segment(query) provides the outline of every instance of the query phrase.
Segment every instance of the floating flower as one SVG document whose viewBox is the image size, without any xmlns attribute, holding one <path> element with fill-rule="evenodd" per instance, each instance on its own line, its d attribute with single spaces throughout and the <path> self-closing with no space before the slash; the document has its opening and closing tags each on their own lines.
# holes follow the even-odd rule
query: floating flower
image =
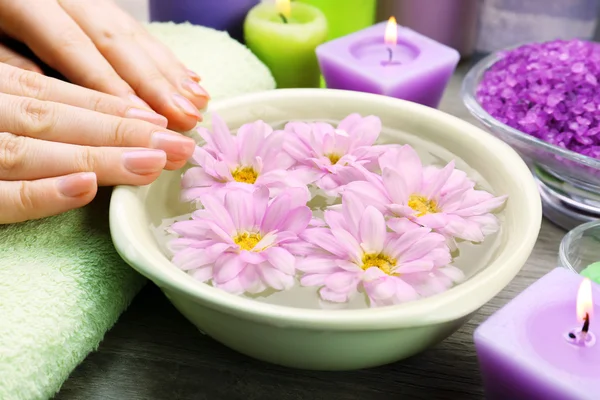
<svg viewBox="0 0 600 400">
<path fill-rule="evenodd" d="M 190 201 L 198 199 L 202 194 L 235 187 L 249 191 L 253 191 L 256 187 L 264 186 L 270 189 L 271 197 L 277 194 L 287 187 L 295 187 L 304 188 L 303 200 L 308 200 L 310 195 L 305 182 L 301 177 L 302 171 L 289 171 L 290 167 L 296 162 L 283 151 L 285 133 L 281 131 L 275 131 L 268 125 L 262 121 L 257 121 L 240 127 L 236 136 L 232 135 L 226 125 L 217 115 L 212 115 L 213 127 L 212 132 L 204 128 L 198 128 L 199 135 L 206 141 L 206 145 L 202 147 L 197 147 L 190 162 L 197 167 L 191 168 L 184 173 L 182 181 L 182 197 L 184 201 Z"/>
<path fill-rule="evenodd" d="M 325 211 L 325 220 L 330 228 L 309 228 L 301 236 L 317 248 L 314 254 L 297 261 L 296 268 L 304 273 L 301 279 L 301 284 L 307 286 L 321 286 L 319 293 L 322 299 L 333 302 L 346 302 L 360 290 L 364 290 L 370 301 L 371 307 L 397 304 L 416 299 L 421 295 L 429 295 L 446 289 L 462 278 L 462 271 L 450 265 L 451 255 L 443 236 L 423 227 L 413 226 L 402 233 L 388 231 L 383 214 L 372 206 L 364 207 L 361 202 L 352 200 L 352 195 L 344 198 L 342 212 L 332 211 Z"/>
<path fill-rule="evenodd" d="M 364 118 L 357 114 L 351 114 L 340 122 L 336 129 L 330 124 L 319 122 L 314 123 L 290 122 L 285 127 L 285 132 L 291 133 L 290 138 L 284 145 L 285 151 L 294 158 L 299 165 L 296 170 L 304 172 L 305 176 L 311 176 L 316 185 L 325 191 L 334 194 L 338 188 L 352 181 L 364 179 L 363 174 L 365 169 L 370 171 L 377 167 L 377 159 L 389 146 L 374 144 L 381 130 L 381 120 L 374 116 L 368 116 Z M 359 164 L 362 168 L 356 168 Z"/>
<path fill-rule="evenodd" d="M 380 157 L 379 162 L 382 173 L 381 177 L 374 174 L 367 176 L 368 181 L 352 182 L 345 187 L 345 194 L 353 193 L 366 205 L 373 205 L 387 216 L 392 218 L 388 223 L 391 228 L 399 232 L 409 229 L 412 224 L 430 228 L 449 238 L 457 238 L 474 242 L 482 242 L 485 236 L 499 230 L 499 220 L 491 213 L 505 202 L 506 196 L 497 197 L 485 191 L 475 189 L 475 183 L 467 177 L 466 173 L 455 169 L 453 160 L 443 168 L 431 166 L 423 167 L 419 157 L 412 147 L 406 145 L 396 149 L 392 149 Z"/>
<path fill-rule="evenodd" d="M 299 188 L 286 189 L 269 201 L 269 190 L 264 186 L 251 192 L 238 189 L 230 189 L 222 196 L 209 193 L 203 194 L 200 200 L 205 208 L 192 213 L 192 220 L 173 223 L 171 229 L 181 237 L 170 242 L 170 248 L 175 252 L 172 262 L 201 282 L 211 281 L 214 286 L 235 294 L 248 293 L 259 293 L 269 288 L 280 290 L 290 289 L 294 283 L 296 258 L 303 247 L 298 237 L 306 228 L 313 214 L 302 199 L 303 190 Z"/>
</svg>

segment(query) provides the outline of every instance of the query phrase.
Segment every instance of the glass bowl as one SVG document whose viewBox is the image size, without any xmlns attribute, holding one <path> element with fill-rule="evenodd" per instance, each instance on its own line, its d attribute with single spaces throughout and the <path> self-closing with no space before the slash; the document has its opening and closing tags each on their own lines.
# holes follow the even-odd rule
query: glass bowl
<svg viewBox="0 0 600 400">
<path fill-rule="evenodd" d="M 600 160 L 589 157 L 548 143 L 511 127 L 499 121 L 486 112 L 477 99 L 476 93 L 478 85 L 484 74 L 494 63 L 500 59 L 500 51 L 489 55 L 475 64 L 467 74 L 462 85 L 461 94 L 463 101 L 469 112 L 493 134 L 514 148 L 527 163 L 538 182 L 543 203 L 544 215 L 558 225 L 566 229 L 572 229 L 580 224 L 600 218 Z"/>
<path fill-rule="evenodd" d="M 568 232 L 564 237 L 561 242 L 559 250 L 559 265 L 575 272 L 579 273 L 589 265 L 596 262 L 600 261 L 600 221 L 593 221 L 581 225 Z"/>
</svg>

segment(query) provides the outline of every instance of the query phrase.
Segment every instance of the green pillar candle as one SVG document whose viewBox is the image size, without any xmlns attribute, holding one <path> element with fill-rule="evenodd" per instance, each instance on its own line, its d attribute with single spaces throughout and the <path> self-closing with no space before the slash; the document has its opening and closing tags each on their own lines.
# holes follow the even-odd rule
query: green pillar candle
<svg viewBox="0 0 600 400">
<path fill-rule="evenodd" d="M 327 37 L 327 21 L 324 14 L 317 8 L 306 4 L 292 3 L 290 8 L 289 0 L 283 0 L 276 3 L 262 3 L 253 8 L 247 15 L 244 25 L 244 33 L 246 45 L 270 70 L 279 88 L 314 87 L 319 87 L 320 81 L 320 73 L 315 51 L 316 47 L 324 42 Z"/>
<path fill-rule="evenodd" d="M 600 262 L 596 262 L 589 265 L 583 270 L 582 270 L 580 274 L 585 277 L 589 278 L 592 281 L 598 284 L 600 284 Z"/>
<path fill-rule="evenodd" d="M 296 0 L 296 1 L 312 5 L 319 8 L 326 16 L 329 28 L 328 36 L 328 40 L 330 40 L 347 35 L 356 31 L 361 30 L 374 24 L 375 20 L 377 0 L 371 0 Z"/>
</svg>

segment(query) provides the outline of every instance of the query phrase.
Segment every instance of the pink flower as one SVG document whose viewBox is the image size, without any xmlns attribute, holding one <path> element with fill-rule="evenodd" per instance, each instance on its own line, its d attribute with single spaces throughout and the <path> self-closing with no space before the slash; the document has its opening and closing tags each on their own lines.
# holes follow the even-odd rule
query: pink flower
<svg viewBox="0 0 600 400">
<path fill-rule="evenodd" d="M 360 199 L 365 205 L 373 205 L 391 219 L 387 224 L 394 230 L 402 232 L 413 224 L 430 228 L 450 239 L 455 238 L 476 242 L 482 242 L 485 236 L 499 230 L 499 221 L 491 212 L 502 206 L 508 196 L 496 197 L 488 192 L 475 189 L 475 183 L 467 177 L 466 173 L 455 169 L 453 160 L 443 168 L 431 166 L 423 167 L 419 157 L 412 147 L 406 145 L 396 149 L 391 149 L 379 158 L 379 164 L 382 172 L 381 177 L 371 173 L 364 181 L 350 183 L 345 186 L 343 196 L 351 193 Z"/>
<path fill-rule="evenodd" d="M 307 286 L 321 286 L 319 293 L 322 299 L 334 302 L 346 302 L 361 289 L 365 291 L 372 307 L 396 304 L 416 299 L 421 295 L 429 295 L 446 289 L 462 278 L 462 272 L 458 269 L 448 265 L 451 261 L 451 256 L 444 237 L 426 228 L 414 226 L 402 233 L 388 231 L 383 215 L 373 206 L 364 207 L 362 203 L 349 196 L 343 199 L 342 212 L 332 211 L 325 211 L 325 220 L 330 228 L 309 228 L 300 236 L 317 248 L 313 254 L 297 261 L 296 268 L 304 273 L 301 279 L 301 284 Z"/>
<path fill-rule="evenodd" d="M 363 180 L 364 169 L 371 170 L 378 167 L 377 162 L 378 157 L 389 146 L 379 146 L 373 145 L 378 137 L 381 130 L 381 120 L 373 115 L 363 118 L 357 114 L 351 114 L 340 122 L 336 129 L 330 124 L 320 122 L 314 123 L 290 122 L 285 127 L 285 131 L 292 134 L 284 145 L 284 149 L 295 159 L 299 166 L 296 170 L 303 171 L 308 176 L 312 176 L 311 182 L 316 181 L 316 185 L 327 192 L 334 194 L 339 187 L 356 180 Z M 360 164 L 363 168 L 357 169 Z"/>
<path fill-rule="evenodd" d="M 200 281 L 205 282 L 212 280 L 214 286 L 235 294 L 247 293 L 259 293 L 270 287 L 276 290 L 286 290 L 293 286 L 296 272 L 295 266 L 298 253 L 304 248 L 298 237 L 306 228 L 312 216 L 311 210 L 307 207 L 302 199 L 302 189 L 296 188 L 287 189 L 270 201 L 268 188 L 262 187 L 252 192 L 236 189 L 229 190 L 222 196 L 211 194 L 203 194 L 201 200 L 204 208 L 193 213 L 192 220 L 173 223 L 171 229 L 181 237 L 170 242 L 170 248 L 175 254 L 172 260 L 174 264 Z"/>
<path fill-rule="evenodd" d="M 303 181 L 300 175 L 301 171 L 293 172 L 288 169 L 296 162 L 283 151 L 285 133 L 281 131 L 275 131 L 267 124 L 262 121 L 246 124 L 239 128 L 236 136 L 232 135 L 226 125 L 217 115 L 213 115 L 213 132 L 203 128 L 198 129 L 200 136 L 206 141 L 206 145 L 202 147 L 197 147 L 190 162 L 198 167 L 191 168 L 184 173 L 182 181 L 182 197 L 185 202 L 195 200 L 205 193 L 218 191 L 222 194 L 221 189 L 237 188 L 252 191 L 259 186 L 265 186 L 270 189 L 270 195 L 274 196 L 287 187 L 297 187 L 304 188 L 305 193 L 303 199 L 309 200 L 310 195 L 306 186 L 307 182 Z"/>
</svg>

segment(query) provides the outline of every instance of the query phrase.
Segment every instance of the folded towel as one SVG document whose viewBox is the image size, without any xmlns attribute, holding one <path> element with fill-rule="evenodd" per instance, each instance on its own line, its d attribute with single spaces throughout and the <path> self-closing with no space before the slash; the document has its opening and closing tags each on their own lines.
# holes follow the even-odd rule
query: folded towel
<svg viewBox="0 0 600 400">
<path fill-rule="evenodd" d="M 121 260 L 113 248 L 109 232 L 107 212 L 110 189 L 104 189 L 90 206 L 54 217 L 20 224 L 0 226 L 0 399 L 44 399 L 53 396 L 73 369 L 93 350 L 142 286 L 145 281 Z M 253 91 L 273 89 L 275 84 L 268 70 L 244 47 L 224 33 L 187 24 L 154 23 L 147 26 L 154 35 L 167 44 L 188 67 L 202 76 L 202 83 L 215 99 Z"/>
</svg>

